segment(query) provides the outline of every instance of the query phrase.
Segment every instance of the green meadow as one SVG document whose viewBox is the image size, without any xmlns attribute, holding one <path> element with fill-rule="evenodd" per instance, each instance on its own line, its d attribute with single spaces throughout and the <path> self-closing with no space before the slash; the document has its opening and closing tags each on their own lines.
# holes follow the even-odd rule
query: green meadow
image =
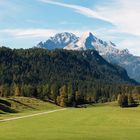
<svg viewBox="0 0 140 140">
<path fill-rule="evenodd" d="M 105 105 L 90 106 L 92 107 L 84 108 L 68 108 L 65 110 L 48 114 L 27 118 L 11 121 L 4 122 L 0 122 L 0 140 L 72 140 L 127 140 L 139 140 L 140 138 L 140 107 L 134 108 L 121 108 L 112 104 L 103 104 Z"/>
</svg>

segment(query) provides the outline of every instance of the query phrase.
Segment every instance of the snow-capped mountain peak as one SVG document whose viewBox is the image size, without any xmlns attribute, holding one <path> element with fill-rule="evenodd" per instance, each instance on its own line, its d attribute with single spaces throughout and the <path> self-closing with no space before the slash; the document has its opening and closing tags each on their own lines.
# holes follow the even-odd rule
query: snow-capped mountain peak
<svg viewBox="0 0 140 140">
<path fill-rule="evenodd" d="M 108 54 L 119 55 L 127 54 L 130 52 L 126 49 L 122 50 L 117 49 L 117 47 L 112 41 L 106 42 L 96 37 L 90 32 L 84 32 L 82 36 L 80 38 L 73 34 L 74 33 L 62 32 L 64 33 L 59 33 L 54 36 L 49 38 L 46 42 L 41 42 L 35 47 L 42 48 L 52 49 L 59 48 L 63 48 L 69 50 L 86 50 L 90 49 L 98 51 L 100 55 L 104 55 Z"/>
<path fill-rule="evenodd" d="M 77 38 L 74 34 L 66 32 L 62 33 L 59 33 L 55 35 L 56 36 L 49 38 L 52 40 L 53 40 L 58 43 L 62 43 L 63 42 L 65 44 L 69 43 L 73 40 L 77 40 Z"/>
<path fill-rule="evenodd" d="M 78 41 L 78 37 L 72 33 L 65 32 L 63 33 L 59 33 L 54 36 L 49 38 L 46 42 L 42 42 L 38 43 L 39 44 L 35 47 L 42 48 L 52 49 L 59 48 L 63 48 L 69 44 L 73 42 L 74 42 Z"/>
<path fill-rule="evenodd" d="M 91 49 L 95 49 L 93 45 L 93 42 L 96 42 L 97 38 L 90 32 L 87 32 L 83 33 L 83 34 L 75 44 L 72 43 L 65 47 L 64 49 L 71 50 L 84 50 Z"/>
<path fill-rule="evenodd" d="M 97 38 L 90 32 L 84 32 L 82 36 L 80 37 L 83 39 L 91 38 L 92 39 Z"/>
<path fill-rule="evenodd" d="M 90 32 L 87 32 L 83 33 L 83 34 L 76 43 L 72 43 L 65 47 L 64 48 L 64 49 L 71 50 L 85 50 L 92 49 L 98 51 L 100 55 L 112 54 L 115 55 L 127 53 L 129 53 L 128 50 L 120 50 L 116 48 L 117 46 L 112 42 L 111 41 L 107 42 L 103 41 L 104 40 L 99 39 L 96 37 Z"/>
</svg>

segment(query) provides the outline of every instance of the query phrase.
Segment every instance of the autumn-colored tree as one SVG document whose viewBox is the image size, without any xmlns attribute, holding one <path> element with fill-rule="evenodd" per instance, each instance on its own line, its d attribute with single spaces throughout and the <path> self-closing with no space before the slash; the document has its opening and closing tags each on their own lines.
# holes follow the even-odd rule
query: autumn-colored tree
<svg viewBox="0 0 140 140">
<path fill-rule="evenodd" d="M 67 105 L 68 101 L 67 87 L 66 85 L 65 85 L 61 87 L 60 90 L 60 105 L 61 107 L 65 107 Z"/>
<path fill-rule="evenodd" d="M 20 92 L 20 87 L 17 85 L 15 85 L 14 88 L 14 95 L 16 96 L 20 96 L 21 90 Z"/>
<path fill-rule="evenodd" d="M 60 96 L 58 96 L 57 95 L 56 104 L 60 106 L 61 100 Z"/>
</svg>

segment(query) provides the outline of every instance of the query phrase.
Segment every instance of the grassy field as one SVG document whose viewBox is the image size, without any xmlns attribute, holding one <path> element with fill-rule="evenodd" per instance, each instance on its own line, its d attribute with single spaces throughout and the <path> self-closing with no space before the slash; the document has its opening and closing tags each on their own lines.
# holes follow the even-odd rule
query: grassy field
<svg viewBox="0 0 140 140">
<path fill-rule="evenodd" d="M 116 106 L 110 105 L 104 105 L 102 106 L 95 106 L 87 108 L 81 108 L 73 109 L 75 108 L 70 108 L 66 110 L 49 114 L 28 118 L 12 121 L 4 122 L 0 123 L 0 140 L 71 140 L 69 139 L 78 140 L 139 140 L 140 138 L 140 107 L 123 109 Z"/>
<path fill-rule="evenodd" d="M 0 109 L 0 120 L 11 117 L 15 117 L 20 116 L 33 114 L 45 111 L 53 110 L 58 109 L 59 109 L 61 108 L 53 104 L 46 102 L 44 102 L 38 99 L 26 97 L 12 97 L 8 98 L 2 98 L 0 99 L 6 101 L 12 105 L 10 106 L 5 106 L 9 108 L 5 110 L 8 110 L 8 112 L 5 112 Z M 19 113 L 8 113 L 10 109 L 17 111 Z"/>
</svg>

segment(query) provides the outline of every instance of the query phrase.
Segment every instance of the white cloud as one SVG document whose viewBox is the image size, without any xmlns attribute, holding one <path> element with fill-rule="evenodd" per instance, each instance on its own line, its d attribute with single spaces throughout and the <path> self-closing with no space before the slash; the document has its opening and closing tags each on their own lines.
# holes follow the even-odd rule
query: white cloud
<svg viewBox="0 0 140 140">
<path fill-rule="evenodd" d="M 94 10 L 91 9 L 86 7 L 72 4 L 68 4 L 54 1 L 50 0 L 38 0 L 45 3 L 46 3 L 60 6 L 72 9 L 76 12 L 86 16 L 88 17 L 95 18 L 109 22 L 111 22 L 109 19 L 103 16 L 99 13 Z"/>
<path fill-rule="evenodd" d="M 86 7 L 72 4 L 69 4 L 58 2 L 51 0 L 38 0 L 45 3 L 46 3 L 60 6 L 72 9 L 76 12 L 77 12 L 86 16 L 89 17 L 95 18 L 109 22 L 116 26 L 116 31 L 118 32 L 122 32 L 140 36 L 140 0 L 112 0 L 112 2 L 109 2 L 101 6 L 102 5 L 98 6 L 97 4 L 96 8 L 93 9 L 95 10 Z"/>
<path fill-rule="evenodd" d="M 110 3 L 106 3 L 106 5 L 101 6 L 97 6 L 96 9 L 100 15 L 101 14 L 104 17 L 108 18 L 115 26 L 116 24 L 116 30 L 119 32 L 129 33 L 130 34 L 140 36 L 140 4 L 140 0 L 112 0 L 112 2 Z"/>
<path fill-rule="evenodd" d="M 111 23 L 116 26 L 116 32 L 122 32 L 140 36 L 140 7 L 140 0 L 112 0 L 112 2 L 105 3 L 105 2 L 99 6 L 97 5 L 95 9 L 93 10 L 89 8 L 82 6 L 70 4 L 62 3 L 51 0 L 38 0 L 45 3 L 46 3 L 60 6 L 72 9 L 76 12 L 77 12 L 86 16 L 99 19 L 104 20 Z"/>
</svg>

